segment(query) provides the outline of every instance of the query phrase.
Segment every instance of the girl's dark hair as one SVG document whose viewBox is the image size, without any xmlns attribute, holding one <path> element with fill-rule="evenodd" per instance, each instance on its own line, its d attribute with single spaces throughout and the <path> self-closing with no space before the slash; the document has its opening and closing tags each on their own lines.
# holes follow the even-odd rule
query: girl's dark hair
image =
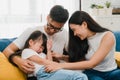
<svg viewBox="0 0 120 80">
<path fill-rule="evenodd" d="M 43 52 L 46 53 L 47 53 L 46 44 L 47 42 L 47 38 L 45 34 L 38 30 L 36 31 L 35 31 L 30 35 L 26 41 L 23 49 L 27 48 L 31 45 L 29 45 L 29 41 L 32 39 L 34 41 L 36 41 L 43 40 L 43 44 L 42 45 L 44 48 Z"/>
<path fill-rule="evenodd" d="M 46 54 L 47 54 L 47 47 L 46 46 L 47 42 L 47 38 L 45 34 L 40 31 L 36 30 L 38 31 L 35 31 L 30 35 L 26 41 L 23 49 L 18 51 L 14 53 L 9 56 L 9 60 L 13 65 L 17 66 L 12 60 L 13 57 L 17 55 L 20 56 L 21 56 L 22 50 L 29 47 L 30 45 L 29 46 L 29 42 L 32 38 L 33 41 L 37 40 L 35 41 L 43 40 L 43 44 L 42 45 L 44 48 L 43 52 Z"/>
<path fill-rule="evenodd" d="M 69 56 L 69 61 L 73 62 L 76 61 L 84 60 L 85 59 L 85 55 L 87 52 L 89 47 L 88 43 L 87 38 L 83 40 L 82 41 L 79 37 L 75 36 L 74 35 L 74 34 L 70 27 L 69 28 L 69 46 L 68 50 Z M 83 11 L 77 11 L 73 13 L 69 20 L 69 27 L 71 23 L 72 24 L 75 24 L 80 25 L 84 22 L 88 23 L 87 24 L 88 29 L 93 32 L 99 32 L 97 33 L 108 31 L 108 29 L 101 27 L 96 21 L 95 22 L 93 18 L 92 20 L 92 17 L 87 13 Z"/>
</svg>

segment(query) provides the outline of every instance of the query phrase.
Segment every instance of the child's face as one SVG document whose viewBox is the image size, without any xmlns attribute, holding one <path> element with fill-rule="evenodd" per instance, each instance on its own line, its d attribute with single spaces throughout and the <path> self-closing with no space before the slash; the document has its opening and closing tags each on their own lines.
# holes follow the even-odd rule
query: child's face
<svg viewBox="0 0 120 80">
<path fill-rule="evenodd" d="M 44 49 L 43 45 L 42 47 L 43 41 L 41 40 L 37 41 L 33 41 L 31 46 L 30 44 L 30 48 L 34 50 L 38 53 L 41 53 Z"/>
</svg>

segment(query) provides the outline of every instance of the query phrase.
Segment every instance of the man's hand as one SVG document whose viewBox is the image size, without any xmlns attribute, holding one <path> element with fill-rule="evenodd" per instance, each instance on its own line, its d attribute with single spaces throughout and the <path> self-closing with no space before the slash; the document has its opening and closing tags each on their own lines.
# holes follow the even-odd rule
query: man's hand
<svg viewBox="0 0 120 80">
<path fill-rule="evenodd" d="M 61 54 L 53 52 L 52 51 L 52 55 L 53 59 L 57 60 L 57 62 L 61 60 L 63 60 L 67 62 L 68 62 L 68 59 L 69 57 L 70 56 Z"/>
<path fill-rule="evenodd" d="M 62 58 L 62 54 L 57 53 L 53 52 L 51 53 L 52 55 L 52 57 L 60 60 Z"/>
<path fill-rule="evenodd" d="M 19 57 L 15 56 L 14 59 L 15 64 L 17 64 L 20 69 L 24 72 L 28 74 L 33 73 L 35 68 L 33 64 L 30 60 L 22 59 Z"/>
</svg>

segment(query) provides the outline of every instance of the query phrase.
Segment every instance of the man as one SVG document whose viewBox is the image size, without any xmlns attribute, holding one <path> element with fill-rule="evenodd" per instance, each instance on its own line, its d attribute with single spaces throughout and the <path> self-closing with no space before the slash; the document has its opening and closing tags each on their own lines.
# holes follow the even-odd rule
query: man
<svg viewBox="0 0 120 80">
<path fill-rule="evenodd" d="M 68 18 L 69 14 L 68 11 L 61 6 L 59 5 L 57 5 L 53 7 L 50 11 L 49 15 L 47 17 L 47 23 L 46 25 L 32 28 L 30 28 L 25 31 L 14 41 L 6 48 L 3 52 L 8 59 L 10 55 L 11 54 L 17 51 L 18 50 L 23 48 L 25 42 L 31 33 L 36 30 L 39 30 L 43 32 L 47 35 L 48 39 L 51 38 L 53 40 L 53 44 L 52 49 L 53 57 L 54 57 L 60 60 L 62 59 L 64 60 L 69 57 L 65 55 L 63 55 L 63 50 L 64 52 L 65 47 L 67 47 L 68 43 L 67 45 L 68 41 L 68 36 L 67 31 L 64 30 L 63 27 Z M 23 72 L 28 73 L 32 73 L 34 70 L 34 66 L 32 62 L 27 60 L 24 60 L 17 56 L 12 56 L 12 62 L 18 66 Z M 35 80 L 31 78 L 30 80 Z M 58 52 L 59 54 L 59 55 L 57 54 Z"/>
</svg>

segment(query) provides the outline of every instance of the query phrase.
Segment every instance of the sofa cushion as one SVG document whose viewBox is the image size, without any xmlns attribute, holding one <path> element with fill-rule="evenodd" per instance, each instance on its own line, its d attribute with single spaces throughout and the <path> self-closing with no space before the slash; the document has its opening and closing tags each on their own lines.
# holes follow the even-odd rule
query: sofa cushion
<svg viewBox="0 0 120 80">
<path fill-rule="evenodd" d="M 120 66 L 120 52 L 115 52 L 115 58 L 118 65 L 119 68 Z"/>
<path fill-rule="evenodd" d="M 7 39 L 9 38 L 3 38 L 5 39 L 0 39 L 0 51 L 2 52 L 12 41 L 16 39 L 17 38 L 13 38 Z"/>
<path fill-rule="evenodd" d="M 10 63 L 9 63 L 8 59 L 3 55 L 5 54 L 0 53 L 0 80 L 26 80 L 26 77 L 24 73 L 16 67 L 14 66 Z"/>
</svg>

